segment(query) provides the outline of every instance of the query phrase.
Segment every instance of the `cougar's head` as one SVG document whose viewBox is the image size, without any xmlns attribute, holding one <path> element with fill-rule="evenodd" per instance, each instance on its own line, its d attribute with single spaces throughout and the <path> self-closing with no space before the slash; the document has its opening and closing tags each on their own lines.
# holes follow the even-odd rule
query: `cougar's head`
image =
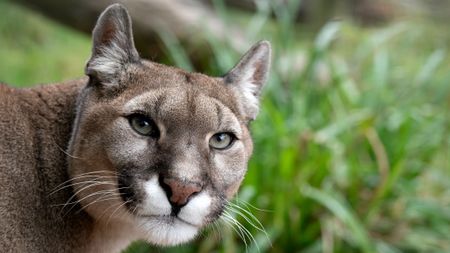
<svg viewBox="0 0 450 253">
<path fill-rule="evenodd" d="M 236 193 L 247 169 L 247 163 L 252 152 L 252 143 L 247 124 L 256 117 L 258 110 L 258 98 L 262 87 L 267 78 L 270 58 L 270 43 L 261 42 L 252 47 L 229 73 L 219 78 L 193 73 L 143 60 L 139 56 L 133 43 L 130 16 L 121 5 L 112 5 L 101 15 L 93 32 L 93 46 L 92 55 L 86 66 L 86 73 L 89 77 L 89 82 L 79 95 L 77 114 L 70 146 L 69 171 L 74 192 L 82 208 L 98 222 L 124 222 L 133 226 L 142 234 L 142 238 L 159 245 L 174 245 L 193 239 L 200 229 L 219 218 L 230 199 Z"/>
</svg>

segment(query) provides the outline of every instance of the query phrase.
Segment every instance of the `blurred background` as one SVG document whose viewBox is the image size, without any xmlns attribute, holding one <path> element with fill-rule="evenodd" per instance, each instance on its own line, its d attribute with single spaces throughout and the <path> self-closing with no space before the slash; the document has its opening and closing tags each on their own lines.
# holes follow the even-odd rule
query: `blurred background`
<svg viewBox="0 0 450 253">
<path fill-rule="evenodd" d="M 230 212 L 232 218 L 212 226 L 194 242 L 184 246 L 158 249 L 139 241 L 129 248 L 128 253 L 147 252 L 380 252 L 450 252 L 450 28 L 450 0 L 306 0 L 302 1 L 236 0 L 130 0 L 123 1 L 133 17 L 137 48 L 145 58 L 212 75 L 221 75 L 228 71 L 250 45 L 261 39 L 270 40 L 274 49 L 271 75 L 262 98 L 262 110 L 257 120 L 251 125 L 255 148 L 247 176 Z M 90 54 L 90 32 L 98 15 L 111 1 L 65 0 L 20 0 L 12 1 L 0 0 L 0 81 L 19 87 L 78 78 L 83 76 L 84 65 Z"/>
</svg>

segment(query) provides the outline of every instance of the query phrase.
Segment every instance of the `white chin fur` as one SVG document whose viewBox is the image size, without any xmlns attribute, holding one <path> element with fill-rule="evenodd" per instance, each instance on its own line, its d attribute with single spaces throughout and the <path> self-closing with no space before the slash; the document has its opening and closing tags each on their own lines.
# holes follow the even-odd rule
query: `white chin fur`
<svg viewBox="0 0 450 253">
<path fill-rule="evenodd" d="M 171 246 L 181 244 L 194 239 L 198 232 L 199 228 L 184 222 L 176 218 L 172 217 L 163 217 L 146 217 L 140 218 L 139 225 L 144 231 L 146 235 L 145 239 L 151 243 L 158 245 L 165 246 Z"/>
<path fill-rule="evenodd" d="M 137 210 L 137 220 L 138 226 L 142 229 L 145 234 L 145 239 L 150 242 L 158 245 L 167 246 L 180 244 L 188 241 L 194 239 L 200 229 L 204 224 L 205 217 L 211 212 L 210 208 L 212 199 L 208 193 L 202 192 L 190 200 L 180 211 L 177 218 L 170 216 L 171 212 L 171 206 L 164 191 L 159 184 L 157 175 L 142 184 L 145 191 L 146 195 Z"/>
</svg>

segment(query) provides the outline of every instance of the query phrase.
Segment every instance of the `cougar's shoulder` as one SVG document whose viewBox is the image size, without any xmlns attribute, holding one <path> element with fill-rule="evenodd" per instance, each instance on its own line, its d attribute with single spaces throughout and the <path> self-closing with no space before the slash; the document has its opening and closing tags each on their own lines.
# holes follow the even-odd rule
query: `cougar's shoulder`
<svg viewBox="0 0 450 253">
<path fill-rule="evenodd" d="M 66 157 L 65 150 L 71 130 L 72 122 L 75 115 L 75 103 L 79 89 L 85 84 L 86 78 L 63 83 L 20 89 L 10 87 L 5 84 L 0 85 L 0 211 L 1 215 L 0 222 L 2 238 L 0 242 L 0 251 L 14 249 L 20 252 L 42 252 L 49 249 L 67 250 L 75 246 L 69 234 L 74 231 L 70 228 L 83 219 L 73 219 L 71 215 L 62 220 L 55 206 L 65 203 L 71 194 L 69 189 L 50 196 L 49 193 L 59 184 L 68 179 L 66 171 Z M 77 224 L 80 229 L 84 224 Z"/>
</svg>

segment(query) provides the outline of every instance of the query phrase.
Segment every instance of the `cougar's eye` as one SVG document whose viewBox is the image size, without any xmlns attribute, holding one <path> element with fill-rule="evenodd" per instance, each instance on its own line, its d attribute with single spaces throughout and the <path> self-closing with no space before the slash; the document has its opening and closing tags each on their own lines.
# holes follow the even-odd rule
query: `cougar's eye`
<svg viewBox="0 0 450 253">
<path fill-rule="evenodd" d="M 233 134 L 229 133 L 221 132 L 223 133 L 218 133 L 213 135 L 210 139 L 209 142 L 209 146 L 212 148 L 222 150 L 228 148 L 232 145 L 235 138 Z"/>
<path fill-rule="evenodd" d="M 145 136 L 158 137 L 159 137 L 159 131 L 155 123 L 149 117 L 139 114 L 134 114 L 130 116 L 129 117 L 129 121 L 132 128 L 138 133 Z"/>
</svg>

